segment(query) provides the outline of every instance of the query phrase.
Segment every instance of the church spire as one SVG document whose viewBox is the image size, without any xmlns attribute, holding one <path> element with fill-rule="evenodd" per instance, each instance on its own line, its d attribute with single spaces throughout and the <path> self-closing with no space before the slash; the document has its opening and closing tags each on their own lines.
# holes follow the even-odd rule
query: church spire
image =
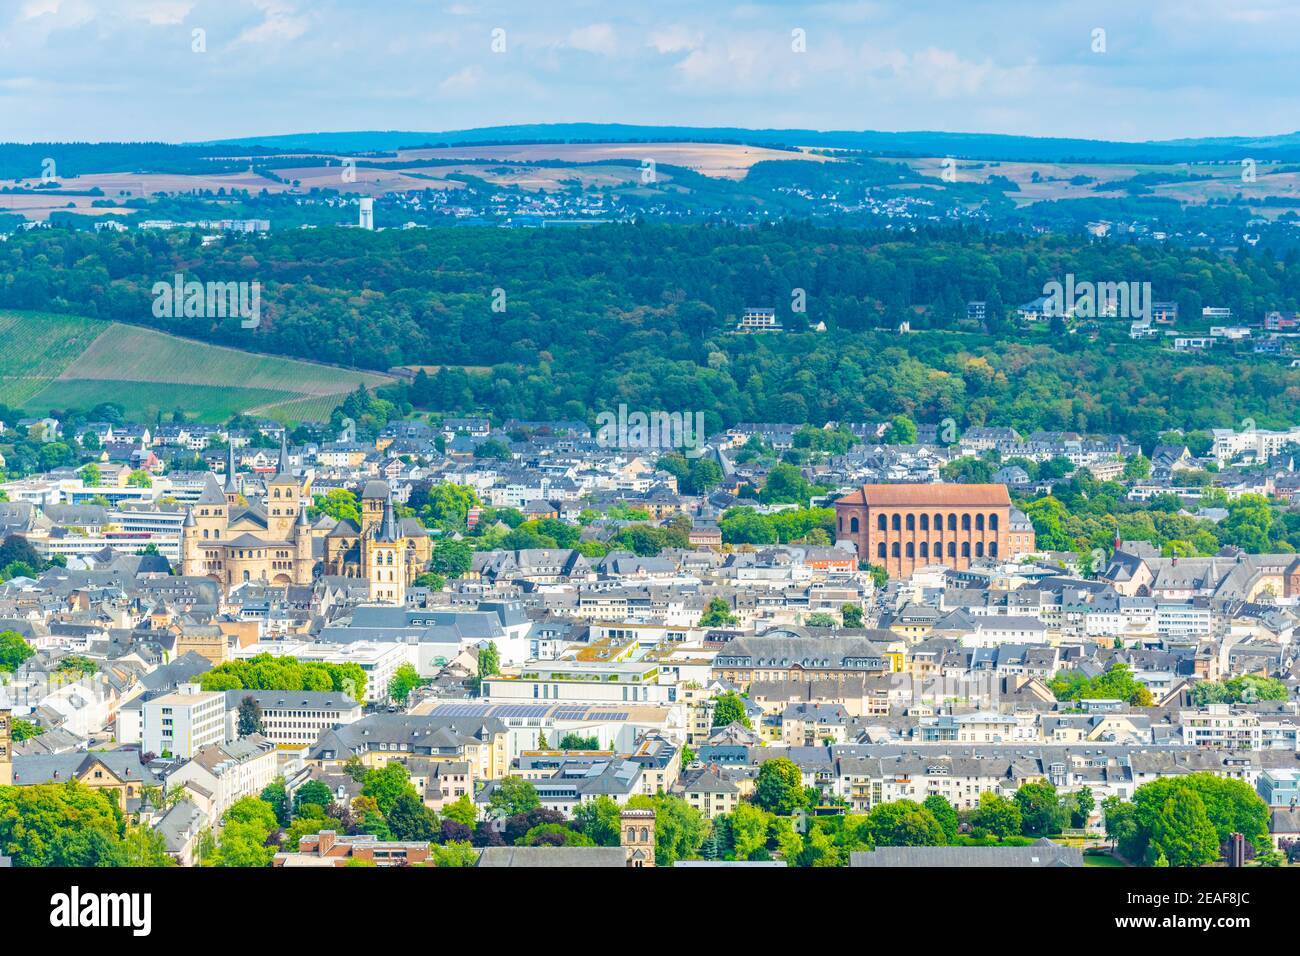
<svg viewBox="0 0 1300 956">
<path fill-rule="evenodd" d="M 226 469 L 226 474 L 225 491 L 229 493 L 235 493 L 238 491 L 235 478 L 235 462 L 233 441 L 228 441 L 228 451 Z"/>
<path fill-rule="evenodd" d="M 382 522 L 378 539 L 382 541 L 393 542 L 398 540 L 395 512 L 392 496 L 391 487 L 386 497 Z"/>
</svg>

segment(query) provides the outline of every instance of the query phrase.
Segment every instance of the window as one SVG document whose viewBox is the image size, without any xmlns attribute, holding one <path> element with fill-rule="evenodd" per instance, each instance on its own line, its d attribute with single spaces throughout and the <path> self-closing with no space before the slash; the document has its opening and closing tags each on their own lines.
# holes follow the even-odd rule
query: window
<svg viewBox="0 0 1300 956">
<path fill-rule="evenodd" d="M 971 530 L 971 518 L 968 512 L 962 515 L 961 523 L 962 527 L 962 530 L 967 531 Z"/>
<path fill-rule="evenodd" d="M 975 551 L 976 557 L 984 557 L 984 546 L 983 542 L 977 542 L 975 547 Z"/>
<path fill-rule="evenodd" d="M 853 533 L 857 533 L 859 530 L 859 518 L 855 516 L 851 518 L 850 525 L 850 531 Z"/>
<path fill-rule="evenodd" d="M 957 518 L 954 512 L 948 515 L 948 529 L 954 531 L 957 529 Z"/>
<path fill-rule="evenodd" d="M 996 541 L 989 543 L 989 555 L 992 557 L 998 557 L 998 545 Z"/>
<path fill-rule="evenodd" d="M 920 517 L 920 529 L 923 531 L 929 531 L 929 515 L 923 513 Z"/>
<path fill-rule="evenodd" d="M 929 543 L 925 541 L 920 542 L 920 556 L 923 558 L 929 558 Z"/>
<path fill-rule="evenodd" d="M 901 516 L 896 513 L 892 517 L 892 530 L 896 531 L 901 530 Z"/>
<path fill-rule="evenodd" d="M 909 512 L 906 516 L 906 530 L 911 531 L 915 531 L 915 515 Z"/>
<path fill-rule="evenodd" d="M 947 545 L 947 553 L 949 557 L 956 557 L 956 547 L 955 542 L 950 541 Z"/>
<path fill-rule="evenodd" d="M 984 514 L 977 514 L 975 521 L 975 526 L 976 530 L 980 531 L 984 530 Z"/>
<path fill-rule="evenodd" d="M 878 531 L 887 531 L 887 521 L 886 517 L 883 513 L 878 516 Z"/>
<path fill-rule="evenodd" d="M 877 556 L 880 558 L 886 558 L 886 544 L 883 542 L 879 542 L 877 550 Z"/>
<path fill-rule="evenodd" d="M 900 547 L 899 542 L 893 542 L 891 548 L 891 555 L 896 558 L 900 556 Z"/>
<path fill-rule="evenodd" d="M 993 531 L 998 531 L 998 514 L 989 514 L 989 529 Z"/>
<path fill-rule="evenodd" d="M 961 554 L 963 558 L 970 558 L 970 542 L 962 542 Z"/>
<path fill-rule="evenodd" d="M 913 542 L 908 541 L 906 545 L 906 556 L 910 559 L 915 557 L 915 550 Z"/>
</svg>

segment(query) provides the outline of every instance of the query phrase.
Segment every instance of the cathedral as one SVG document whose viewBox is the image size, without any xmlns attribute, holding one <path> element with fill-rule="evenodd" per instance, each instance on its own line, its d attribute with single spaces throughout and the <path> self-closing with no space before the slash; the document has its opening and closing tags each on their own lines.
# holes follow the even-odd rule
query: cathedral
<svg viewBox="0 0 1300 956">
<path fill-rule="evenodd" d="M 319 561 L 307 509 L 311 502 L 311 477 L 297 478 L 289 470 L 287 450 L 282 439 L 278 472 L 266 481 L 261 503 L 249 505 L 236 484 L 233 450 L 229 453 L 224 491 L 212 474 L 197 502 L 189 509 L 182 531 L 182 574 L 212 577 L 227 589 L 244 582 L 303 585 L 312 583 L 317 573 L 367 579 L 372 600 L 404 604 L 408 585 L 429 565 L 432 541 L 418 519 L 396 517 L 390 486 L 384 481 L 367 481 L 360 498 L 360 525 L 349 519 L 338 520 L 325 534 Z"/>
<path fill-rule="evenodd" d="M 431 539 L 417 518 L 396 518 L 391 489 L 385 481 L 371 480 L 364 486 L 360 500 L 360 525 L 349 519 L 339 520 L 326 536 L 323 561 L 325 574 L 364 578 L 369 581 L 371 599 L 401 604 L 405 602 L 406 587 L 428 566 L 431 555 Z"/>
<path fill-rule="evenodd" d="M 313 554 L 312 535 L 305 510 L 310 500 L 310 478 L 298 479 L 289 470 L 287 451 L 283 439 L 277 473 L 266 481 L 263 502 L 249 505 L 236 484 L 233 448 L 229 451 L 224 491 L 211 473 L 197 502 L 189 509 L 181 534 L 182 574 L 213 577 L 226 589 L 243 582 L 263 582 L 274 585 L 311 584 L 316 561 Z"/>
</svg>

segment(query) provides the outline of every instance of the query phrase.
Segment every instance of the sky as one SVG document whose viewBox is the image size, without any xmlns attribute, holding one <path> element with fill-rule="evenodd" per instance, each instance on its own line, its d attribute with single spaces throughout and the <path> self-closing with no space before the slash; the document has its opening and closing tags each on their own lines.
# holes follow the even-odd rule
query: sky
<svg viewBox="0 0 1300 956">
<path fill-rule="evenodd" d="M 439 131 L 517 123 L 588 122 L 829 129 L 934 130 L 1134 140 L 1284 133 L 1300 129 L 1295 90 L 1300 69 L 1300 4 L 1293 0 L 851 0 L 840 2 L 685 0 L 547 0 L 540 2 L 438 2 L 434 0 L 0 0 L 0 141 L 160 140 L 174 142 L 313 131 L 384 130 Z"/>
</svg>

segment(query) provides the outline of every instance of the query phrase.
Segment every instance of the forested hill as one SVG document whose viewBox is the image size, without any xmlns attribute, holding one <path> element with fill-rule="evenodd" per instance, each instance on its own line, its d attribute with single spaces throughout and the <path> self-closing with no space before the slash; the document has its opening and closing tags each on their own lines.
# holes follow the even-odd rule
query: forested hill
<svg viewBox="0 0 1300 956">
<path fill-rule="evenodd" d="M 289 150 L 352 151 L 396 150 L 420 146 L 536 142 L 632 142 L 679 141 L 744 143 L 765 146 L 861 150 L 874 155 L 910 156 L 941 156 L 1004 161 L 1129 163 L 1238 162 L 1247 155 L 1259 160 L 1292 160 L 1300 158 L 1300 134 L 1146 142 L 1128 142 L 996 134 L 928 131 L 765 129 L 582 123 L 512 125 L 453 131 L 370 131 L 324 132 L 242 137 L 202 145 L 229 145 Z"/>
<path fill-rule="evenodd" d="M 486 408 L 502 416 L 582 418 L 625 401 L 635 409 L 705 410 L 710 427 L 745 419 L 781 421 L 877 420 L 903 410 L 918 420 L 1122 432 L 1148 437 L 1170 427 L 1227 427 L 1251 416 L 1263 427 L 1300 422 L 1300 370 L 1247 351 L 1188 357 L 1127 339 L 1127 320 L 1103 321 L 1099 340 L 1044 327 L 1026 331 L 1005 320 L 1017 304 L 1037 296 L 1047 280 L 1150 281 L 1154 298 L 1178 300 L 1183 314 L 1199 316 L 1202 304 L 1231 307 L 1236 315 L 1257 317 L 1269 309 L 1295 310 L 1300 302 L 1300 263 L 1243 254 L 1234 259 L 1177 248 L 953 231 L 934 234 L 842 231 L 789 223 L 755 230 L 700 226 L 614 225 L 587 229 L 289 230 L 201 247 L 198 235 L 139 232 L 116 235 L 53 229 L 17 233 L 0 246 L 0 307 L 68 312 L 146 325 L 243 348 L 377 369 L 403 364 L 492 367 L 441 373 L 419 398 L 429 408 Z M 242 329 L 238 319 L 154 318 L 151 287 L 179 272 L 198 281 L 260 281 L 263 319 L 257 330 Z M 754 336 L 728 335 L 745 306 L 773 306 L 791 331 L 825 322 L 828 332 Z M 989 331 L 974 329 L 964 318 L 967 299 L 986 299 L 995 318 Z M 807 313 L 790 311 L 799 289 L 806 293 Z M 894 331 L 904 319 L 918 332 L 901 337 Z"/>
</svg>

